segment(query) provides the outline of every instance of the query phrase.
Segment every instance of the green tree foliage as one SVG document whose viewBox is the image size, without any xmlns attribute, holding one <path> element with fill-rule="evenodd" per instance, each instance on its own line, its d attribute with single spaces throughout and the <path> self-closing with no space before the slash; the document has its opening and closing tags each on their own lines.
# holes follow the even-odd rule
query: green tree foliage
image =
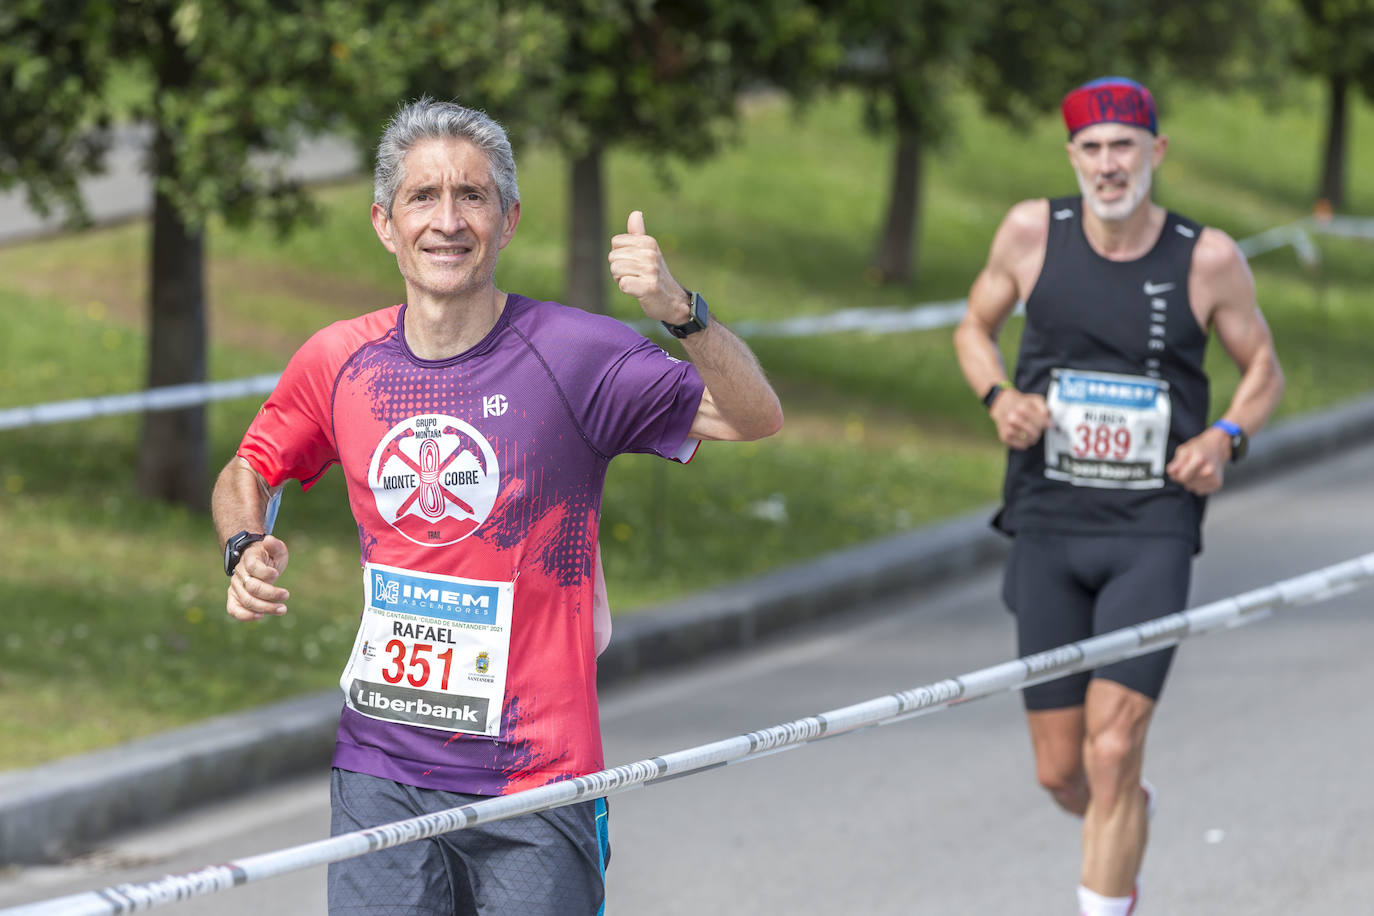
<svg viewBox="0 0 1374 916">
<path fill-rule="evenodd" d="M 967 65 L 977 22 L 976 5 L 956 0 L 919 0 L 898 5 L 883 0 L 839 0 L 834 9 L 848 53 L 835 72 L 837 84 L 858 86 L 866 98 L 866 123 L 870 130 L 897 134 L 887 209 L 870 267 L 881 281 L 899 283 L 909 281 L 916 258 L 924 154 L 939 142 L 949 128 L 945 98 L 953 91 Z"/>
<path fill-rule="evenodd" d="M 979 7 L 979 17 L 968 78 L 989 113 L 1018 124 L 1055 107 L 1067 90 L 1097 76 L 1120 75 L 1148 82 L 1175 79 L 1221 90 L 1258 82 L 1262 76 L 1255 65 L 1264 55 L 1276 52 L 1272 15 L 1253 0 L 1155 0 L 1148 5 L 1122 0 L 997 0 Z M 1262 79 L 1272 80 L 1272 69 L 1265 67 Z"/>
<path fill-rule="evenodd" d="M 6 88 L 0 146 L 7 181 L 22 181 L 38 206 L 57 203 L 79 218 L 82 211 L 74 188 L 81 175 L 99 167 L 113 102 L 103 92 L 117 65 L 129 68 L 146 91 L 130 103 L 129 115 L 150 127 L 148 162 L 154 185 L 150 275 L 148 385 L 155 386 L 201 381 L 206 377 L 206 339 L 203 265 L 205 221 L 215 213 L 237 221 L 265 215 L 284 227 L 308 211 L 301 189 L 258 153 L 289 153 L 301 129 L 322 124 L 322 113 L 311 101 L 311 89 L 328 76 L 328 48 L 317 10 L 285 11 L 271 0 L 98 0 L 47 2 L 24 0 L 0 16 L 0 43 Z M 204 408 L 146 414 L 138 479 L 143 494 L 203 509 L 208 494 Z"/>
<path fill-rule="evenodd" d="M 836 0 L 830 8 L 840 21 L 850 55 L 835 75 L 837 83 L 861 86 L 869 100 L 868 127 L 896 135 L 892 188 L 871 266 L 883 281 L 908 282 L 917 253 L 922 156 L 945 136 L 948 125 L 943 102 L 958 85 L 973 88 L 987 113 L 1021 125 L 1053 108 L 1070 88 L 1096 76 L 1121 75 L 1146 80 L 1161 77 L 1199 80 L 1221 88 L 1242 79 L 1234 62 L 1266 44 L 1266 34 L 1250 0 L 1159 0 L 1145 5 L 1127 0 L 998 0 L 969 4 L 946 0 L 917 0 L 899 5 L 878 0 Z"/>
<path fill-rule="evenodd" d="M 602 155 L 616 145 L 633 146 L 656 156 L 698 158 L 715 150 L 728 132 L 741 91 L 761 81 L 804 94 L 838 52 L 825 23 L 808 0 L 759 0 L 747 4 L 732 0 L 545 0 L 544 6 L 563 23 L 566 39 L 558 54 L 555 78 L 539 88 L 550 116 L 540 132 L 563 148 L 570 162 L 569 241 L 567 301 L 589 310 L 605 312 L 607 232 L 622 231 L 606 214 Z"/>
<path fill-rule="evenodd" d="M 1374 98 L 1374 3 L 1369 0 L 1299 0 L 1297 5 L 1300 16 L 1292 33 L 1294 40 L 1293 61 L 1301 71 L 1317 76 L 1325 83 L 1328 95 L 1327 126 L 1324 140 L 1321 170 L 1318 180 L 1317 197 L 1335 210 L 1344 210 L 1347 200 L 1347 153 L 1349 126 L 1349 97 L 1351 89 L 1362 91 L 1367 97 Z"/>
<path fill-rule="evenodd" d="M 77 191 L 76 176 L 96 169 L 105 150 L 107 118 L 89 102 L 96 95 L 109 68 L 108 47 L 89 47 L 86 36 L 109 32 L 113 10 L 107 5 L 83 4 L 79 9 L 45 12 L 54 5 L 46 0 L 15 0 L 0 6 L 0 187 L 24 186 L 31 206 L 44 215 L 51 213 L 55 202 L 77 222 L 85 215 Z"/>
<path fill-rule="evenodd" d="M 381 125 L 400 100 L 426 94 L 481 108 L 501 120 L 516 140 L 534 138 L 554 142 L 570 159 L 570 214 L 567 301 L 595 311 L 605 311 L 606 251 L 614 222 L 606 220 L 602 157 L 608 148 L 626 144 L 665 157 L 697 158 L 711 153 L 728 134 L 740 90 L 762 80 L 802 93 L 824 69 L 837 46 L 826 42 L 827 26 L 807 0 L 770 0 L 744 4 L 727 0 L 436 0 L 415 6 L 372 0 L 326 0 L 332 55 L 339 63 L 333 84 L 342 95 L 333 102 L 364 145 L 374 143 Z"/>
<path fill-rule="evenodd" d="M 323 15 L 330 38 L 329 54 L 334 62 L 334 76 L 321 102 L 339 115 L 339 128 L 353 131 L 361 150 L 371 155 L 385 123 L 402 103 L 426 95 L 484 110 L 502 122 L 515 140 L 528 133 L 530 126 L 544 124 L 550 116 L 547 94 L 533 91 L 554 81 L 565 34 L 562 23 L 539 2 L 497 2 L 493 0 L 432 0 L 416 4 L 399 4 L 385 0 L 323 0 Z"/>
<path fill-rule="evenodd" d="M 0 184 L 22 184 L 38 209 L 61 208 L 76 223 L 85 215 L 77 190 L 79 178 L 100 168 L 115 113 L 148 126 L 148 163 L 155 184 L 150 259 L 148 386 L 201 381 L 206 377 L 204 266 L 205 226 L 214 215 L 233 223 L 266 218 L 284 232 L 312 213 L 308 192 L 284 169 L 298 142 L 312 132 L 353 128 L 363 148 L 372 148 L 381 125 L 403 99 L 424 91 L 498 109 L 518 98 L 529 72 L 537 73 L 558 26 L 534 3 L 512 5 L 491 0 L 439 0 L 415 5 L 343 0 L 13 0 L 0 10 Z M 142 493 L 199 508 L 205 504 L 208 483 L 204 409 L 146 414 L 139 472 Z M 131 99 L 112 99 L 105 90 L 116 73 L 141 90 Z"/>
</svg>

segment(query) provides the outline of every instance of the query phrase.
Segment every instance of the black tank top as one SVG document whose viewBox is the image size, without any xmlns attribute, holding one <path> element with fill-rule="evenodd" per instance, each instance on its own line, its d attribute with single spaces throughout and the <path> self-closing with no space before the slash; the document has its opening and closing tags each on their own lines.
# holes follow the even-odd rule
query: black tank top
<svg viewBox="0 0 1374 916">
<path fill-rule="evenodd" d="M 1209 383 L 1202 367 L 1208 335 L 1197 323 L 1188 297 L 1188 276 L 1200 225 L 1170 212 L 1155 246 L 1137 261 L 1110 261 L 1092 250 L 1082 229 L 1080 197 L 1052 199 L 1045 262 L 1028 300 L 1014 382 L 1019 391 L 1047 394 L 1055 370 L 1078 370 L 1166 382 L 1170 409 L 1164 462 L 1171 460 L 1177 445 L 1204 430 L 1209 402 Z M 1045 440 L 1024 451 L 1010 450 L 1004 486 L 1004 506 L 993 523 L 1004 532 L 1041 531 L 1180 536 L 1198 546 L 1205 501 L 1164 477 L 1163 486 L 1132 488 L 1107 480 L 1085 482 L 1047 476 Z M 1051 464 L 1065 464 L 1065 456 L 1058 451 Z M 1065 430 L 1064 436 L 1083 436 L 1081 431 Z M 1122 390 L 1149 390 L 1148 384 Z"/>
</svg>

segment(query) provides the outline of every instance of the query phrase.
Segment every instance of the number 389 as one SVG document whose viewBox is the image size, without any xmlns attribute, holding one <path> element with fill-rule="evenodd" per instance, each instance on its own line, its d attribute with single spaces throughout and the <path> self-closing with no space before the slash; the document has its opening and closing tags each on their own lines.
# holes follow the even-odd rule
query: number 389
<svg viewBox="0 0 1374 916">
<path fill-rule="evenodd" d="M 1121 461 L 1130 453 L 1131 441 L 1130 430 L 1124 426 L 1079 424 L 1075 429 L 1074 453 L 1076 457 L 1110 458 Z"/>
</svg>

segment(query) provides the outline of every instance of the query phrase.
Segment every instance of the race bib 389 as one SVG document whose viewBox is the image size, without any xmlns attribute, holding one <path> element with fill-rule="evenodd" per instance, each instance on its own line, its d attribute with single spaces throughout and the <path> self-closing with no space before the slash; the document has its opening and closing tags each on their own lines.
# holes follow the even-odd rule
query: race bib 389
<svg viewBox="0 0 1374 916">
<path fill-rule="evenodd" d="M 1160 379 L 1055 368 L 1046 398 L 1053 421 L 1044 438 L 1046 477 L 1081 486 L 1128 489 L 1150 489 L 1162 487 L 1171 414 L 1171 403 L 1168 383 Z"/>
</svg>

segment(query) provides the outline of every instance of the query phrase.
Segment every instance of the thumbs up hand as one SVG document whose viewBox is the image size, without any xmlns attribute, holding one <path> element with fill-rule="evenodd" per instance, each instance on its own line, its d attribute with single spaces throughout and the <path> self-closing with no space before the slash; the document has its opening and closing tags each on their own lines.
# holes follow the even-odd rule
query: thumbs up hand
<svg viewBox="0 0 1374 916">
<path fill-rule="evenodd" d="M 647 318 L 677 324 L 685 323 L 690 317 L 688 294 L 669 272 L 656 239 L 646 233 L 644 217 L 641 211 L 631 211 L 627 220 L 627 233 L 613 236 L 608 258 L 611 274 L 621 291 L 638 299 Z"/>
</svg>

